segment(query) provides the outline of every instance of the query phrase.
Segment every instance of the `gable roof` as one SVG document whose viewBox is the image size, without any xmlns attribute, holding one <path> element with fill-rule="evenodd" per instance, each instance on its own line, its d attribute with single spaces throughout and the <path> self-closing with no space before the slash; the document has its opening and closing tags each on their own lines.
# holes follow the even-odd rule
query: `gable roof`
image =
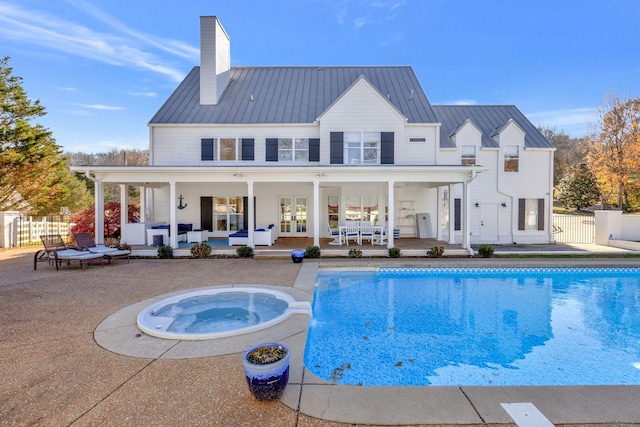
<svg viewBox="0 0 640 427">
<path fill-rule="evenodd" d="M 525 148 L 546 148 L 553 149 L 554 147 L 522 113 L 518 108 L 512 105 L 473 105 L 437 106 L 432 106 L 441 124 L 440 148 L 454 148 L 456 144 L 450 139 L 455 130 L 468 119 L 482 131 L 481 142 L 483 148 L 499 148 L 498 143 L 491 137 L 500 132 L 511 120 L 525 133 Z"/>
<path fill-rule="evenodd" d="M 217 105 L 199 105 L 200 67 L 194 67 L 151 120 L 148 124 L 233 124 L 312 123 L 362 75 L 408 119 L 408 123 L 439 123 L 437 118 L 411 66 L 333 67 L 232 67 L 230 71 L 230 82 Z"/>
</svg>

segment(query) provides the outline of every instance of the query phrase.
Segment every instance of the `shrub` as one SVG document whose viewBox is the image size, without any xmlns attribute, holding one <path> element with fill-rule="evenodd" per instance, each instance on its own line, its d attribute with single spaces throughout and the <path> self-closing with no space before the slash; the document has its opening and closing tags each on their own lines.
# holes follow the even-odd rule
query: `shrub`
<svg viewBox="0 0 640 427">
<path fill-rule="evenodd" d="M 240 246 L 240 247 L 236 249 L 236 252 L 239 257 L 244 258 L 248 258 L 253 257 L 254 253 L 253 252 L 253 248 L 252 248 L 248 246 Z"/>
<path fill-rule="evenodd" d="M 131 251 L 132 250 L 132 246 L 130 244 L 124 243 L 120 243 L 119 245 L 118 243 L 117 249 L 122 250 L 127 250 Z"/>
<path fill-rule="evenodd" d="M 191 248 L 191 257 L 194 258 L 208 258 L 211 254 L 211 252 L 212 248 L 206 242 L 202 242 L 198 244 L 194 244 Z"/>
<path fill-rule="evenodd" d="M 401 256 L 400 249 L 396 247 L 395 247 L 388 249 L 389 257 L 393 258 L 397 258 Z"/>
<path fill-rule="evenodd" d="M 349 257 L 354 258 L 362 258 L 362 251 L 354 248 L 355 249 L 350 249 L 349 253 Z"/>
<path fill-rule="evenodd" d="M 308 246 L 305 252 L 305 257 L 308 258 L 320 258 L 321 254 L 321 249 L 317 246 Z"/>
<path fill-rule="evenodd" d="M 430 257 L 442 257 L 444 252 L 444 247 L 440 247 L 435 246 L 433 247 L 427 251 L 427 256 Z"/>
<path fill-rule="evenodd" d="M 173 248 L 170 246 L 160 246 L 157 251 L 158 254 L 158 258 L 165 259 L 173 258 Z"/>
<path fill-rule="evenodd" d="M 493 256 L 494 252 L 494 250 L 492 246 L 488 244 L 483 244 L 478 247 L 478 253 L 481 257 L 485 258 L 489 258 Z"/>
</svg>

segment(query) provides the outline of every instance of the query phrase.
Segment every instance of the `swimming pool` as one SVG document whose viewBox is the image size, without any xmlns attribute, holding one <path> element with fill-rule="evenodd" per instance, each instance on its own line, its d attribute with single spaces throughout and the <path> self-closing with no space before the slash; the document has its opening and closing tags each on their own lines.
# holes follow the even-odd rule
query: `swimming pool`
<svg viewBox="0 0 640 427">
<path fill-rule="evenodd" d="M 368 272 L 344 271 L 318 273 L 305 356 L 305 366 L 321 378 L 340 384 L 377 385 L 492 385 L 515 386 L 572 385 L 611 385 L 640 384 L 640 268 L 387 268 Z"/>
<path fill-rule="evenodd" d="M 269 327 L 280 322 L 295 313 L 307 313 L 311 310 L 308 302 L 298 302 L 291 296 L 283 292 L 271 289 L 250 287 L 227 287 L 198 290 L 179 294 L 152 304 L 141 311 L 137 318 L 137 325 L 139 329 L 150 335 L 162 338 L 186 340 L 204 340 L 252 332 Z"/>
</svg>

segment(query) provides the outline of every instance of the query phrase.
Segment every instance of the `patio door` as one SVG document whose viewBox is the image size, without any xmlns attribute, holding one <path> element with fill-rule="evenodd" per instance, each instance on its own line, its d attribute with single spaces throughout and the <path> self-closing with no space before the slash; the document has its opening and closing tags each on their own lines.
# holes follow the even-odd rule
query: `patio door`
<svg viewBox="0 0 640 427">
<path fill-rule="evenodd" d="M 301 196 L 280 196 L 280 230 L 279 235 L 285 237 L 308 237 L 307 226 L 308 204 L 308 198 Z"/>
</svg>

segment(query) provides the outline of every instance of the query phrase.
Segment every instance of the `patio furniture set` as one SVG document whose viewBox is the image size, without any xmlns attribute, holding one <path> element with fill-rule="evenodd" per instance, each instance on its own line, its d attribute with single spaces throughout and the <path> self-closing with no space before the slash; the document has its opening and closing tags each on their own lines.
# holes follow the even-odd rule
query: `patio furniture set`
<svg viewBox="0 0 640 427">
<path fill-rule="evenodd" d="M 328 244 L 335 245 L 349 245 L 349 241 L 352 240 L 361 246 L 364 240 L 370 241 L 371 245 L 383 245 L 387 243 L 387 237 L 388 233 L 386 225 L 385 226 L 375 225 L 368 221 L 346 221 L 345 223 L 340 225 L 336 228 L 332 228 L 328 225 L 329 234 L 335 239 Z"/>
</svg>

